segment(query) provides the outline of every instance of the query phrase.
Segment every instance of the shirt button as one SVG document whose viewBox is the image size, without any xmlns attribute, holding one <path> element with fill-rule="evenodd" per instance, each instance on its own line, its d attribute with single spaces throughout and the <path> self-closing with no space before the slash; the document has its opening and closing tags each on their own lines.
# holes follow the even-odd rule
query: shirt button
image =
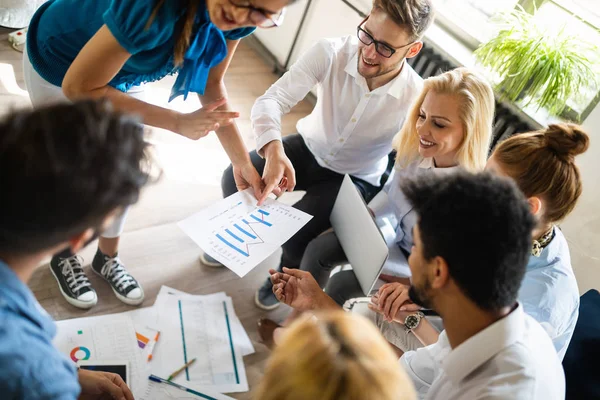
<svg viewBox="0 0 600 400">
<path fill-rule="evenodd" d="M 339 141 L 340 142 L 344 142 L 344 138 L 340 138 Z"/>
<path fill-rule="evenodd" d="M 352 118 L 351 121 L 352 123 L 356 123 L 357 122 L 356 118 Z"/>
<path fill-rule="evenodd" d="M 372 95 L 368 93 L 364 96 L 368 98 Z"/>
<path fill-rule="evenodd" d="M 332 156 L 335 154 L 332 152 L 330 152 L 329 155 Z"/>
</svg>

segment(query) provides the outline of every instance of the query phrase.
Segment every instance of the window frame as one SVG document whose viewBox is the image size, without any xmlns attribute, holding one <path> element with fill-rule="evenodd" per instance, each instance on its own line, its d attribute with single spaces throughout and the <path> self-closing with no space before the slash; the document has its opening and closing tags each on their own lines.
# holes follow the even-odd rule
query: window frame
<svg viewBox="0 0 600 400">
<path fill-rule="evenodd" d="M 475 51 L 480 46 L 482 42 L 478 39 L 470 34 L 459 26 L 449 17 L 438 9 L 436 16 L 436 24 L 440 26 L 443 30 L 454 38 L 471 51 Z M 521 6 L 527 12 L 532 13 L 546 3 L 552 3 L 566 12 L 575 16 L 591 28 L 600 31 L 600 26 L 596 26 L 590 21 L 575 11 L 569 9 L 567 5 L 561 0 L 519 0 L 515 7 Z M 584 121 L 600 102 L 600 89 L 597 94 L 580 114 L 575 110 L 567 106 L 559 117 L 567 120 L 578 121 Z"/>
</svg>

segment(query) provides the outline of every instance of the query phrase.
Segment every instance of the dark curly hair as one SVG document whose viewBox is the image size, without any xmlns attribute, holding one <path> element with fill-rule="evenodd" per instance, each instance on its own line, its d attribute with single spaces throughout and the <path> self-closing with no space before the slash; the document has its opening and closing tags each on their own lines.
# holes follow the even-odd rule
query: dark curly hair
<svg viewBox="0 0 600 400">
<path fill-rule="evenodd" d="M 418 226 L 425 259 L 429 260 L 438 256 L 444 259 L 448 265 L 450 275 L 466 296 L 484 310 L 497 310 L 515 303 L 531 250 L 532 232 L 534 225 L 534 218 L 530 212 L 526 198 L 513 181 L 486 173 L 471 174 L 463 171 L 454 174 L 439 176 L 421 176 L 415 180 L 407 180 L 401 184 L 403 192 L 418 214 Z"/>
<path fill-rule="evenodd" d="M 52 247 L 89 228 L 99 228 L 106 217 L 112 212 L 137 202 L 141 188 L 149 181 L 150 162 L 147 153 L 147 145 L 143 137 L 143 126 L 135 119 L 113 111 L 108 102 L 87 100 L 74 103 L 56 105 L 33 111 L 21 111 L 12 113 L 0 123 L 0 253 L 21 254 L 36 252 Z"/>
</svg>

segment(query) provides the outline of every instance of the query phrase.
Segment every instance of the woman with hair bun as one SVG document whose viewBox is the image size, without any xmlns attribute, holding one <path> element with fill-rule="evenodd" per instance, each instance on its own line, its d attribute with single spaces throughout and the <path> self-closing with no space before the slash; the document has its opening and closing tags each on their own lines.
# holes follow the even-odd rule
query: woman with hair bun
<svg viewBox="0 0 600 400">
<path fill-rule="evenodd" d="M 561 231 L 556 225 L 572 211 L 582 192 L 582 185 L 579 171 L 574 157 L 586 151 L 589 145 L 589 137 L 580 126 L 572 124 L 556 124 L 538 131 L 515 135 L 499 144 L 487 162 L 486 169 L 496 174 L 512 179 L 527 197 L 533 214 L 537 220 L 537 225 L 532 233 L 532 250 L 518 298 L 525 311 L 539 322 L 550 335 L 560 359 L 564 358 L 578 318 L 579 292 L 576 280 L 572 269 L 567 241 Z M 402 324 L 388 323 L 392 321 L 403 322 L 408 315 L 417 311 L 421 308 L 409 300 L 410 286 L 399 283 L 388 283 L 392 292 L 382 295 L 381 288 L 375 306 L 359 302 L 352 308 L 353 312 L 365 315 L 375 323 L 389 342 L 401 351 L 409 351 L 437 341 L 436 327 L 426 318 L 421 321 L 419 334 L 415 332 L 407 333 Z"/>
<path fill-rule="evenodd" d="M 561 359 L 565 355 L 577 321 L 579 305 L 579 291 L 572 268 L 567 241 L 561 231 L 556 225 L 566 217 L 574 208 L 582 192 L 582 184 L 579 170 L 575 163 L 575 157 L 585 152 L 589 146 L 589 137 L 580 126 L 573 124 L 554 124 L 545 129 L 514 136 L 499 144 L 488 161 L 486 168 L 496 173 L 512 178 L 528 198 L 532 213 L 536 216 L 538 223 L 533 233 L 532 251 L 523 283 L 519 293 L 519 300 L 524 307 L 525 311 L 541 323 L 548 332 Z"/>
</svg>

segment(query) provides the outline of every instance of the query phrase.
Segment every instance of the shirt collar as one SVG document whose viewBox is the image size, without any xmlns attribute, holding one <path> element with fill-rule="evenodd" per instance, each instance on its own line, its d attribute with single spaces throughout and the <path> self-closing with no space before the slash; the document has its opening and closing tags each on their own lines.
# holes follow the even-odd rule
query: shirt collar
<svg viewBox="0 0 600 400">
<path fill-rule="evenodd" d="M 390 95 L 397 99 L 400 99 L 408 80 L 409 68 L 411 68 L 405 60 L 400 74 L 385 85 L 372 91 L 376 94 L 385 93 Z M 357 84 L 368 91 L 368 86 L 364 77 L 358 73 L 358 47 L 354 55 L 350 59 L 345 68 L 345 72 L 354 77 Z"/>
<path fill-rule="evenodd" d="M 427 169 L 432 169 L 436 171 L 436 173 L 439 172 L 452 172 L 459 169 L 461 167 L 459 166 L 450 167 L 444 168 L 437 168 L 435 165 L 433 157 L 426 157 L 428 158 L 423 158 L 418 165 L 418 168 Z"/>
<path fill-rule="evenodd" d="M 453 383 L 457 385 L 471 373 L 506 348 L 514 344 L 523 336 L 525 329 L 525 315 L 522 307 L 519 303 L 516 309 L 505 317 L 494 323 L 470 338 L 452 350 L 441 362 L 441 366 L 445 373 Z"/>
<path fill-rule="evenodd" d="M 566 240 L 560 229 L 558 227 L 554 227 L 554 237 L 547 246 L 543 249 L 541 254 L 537 257 L 530 254 L 529 260 L 527 266 L 527 271 L 533 270 L 541 267 L 545 267 L 552 264 L 556 258 L 560 256 L 561 252 L 563 246 L 566 246 Z"/>
<path fill-rule="evenodd" d="M 46 332 L 50 337 L 54 337 L 56 331 L 56 327 L 52 319 L 40 305 L 27 285 L 21 281 L 15 273 L 7 264 L 0 260 L 0 307 L 11 309 L 15 312 L 30 320 Z"/>
</svg>

